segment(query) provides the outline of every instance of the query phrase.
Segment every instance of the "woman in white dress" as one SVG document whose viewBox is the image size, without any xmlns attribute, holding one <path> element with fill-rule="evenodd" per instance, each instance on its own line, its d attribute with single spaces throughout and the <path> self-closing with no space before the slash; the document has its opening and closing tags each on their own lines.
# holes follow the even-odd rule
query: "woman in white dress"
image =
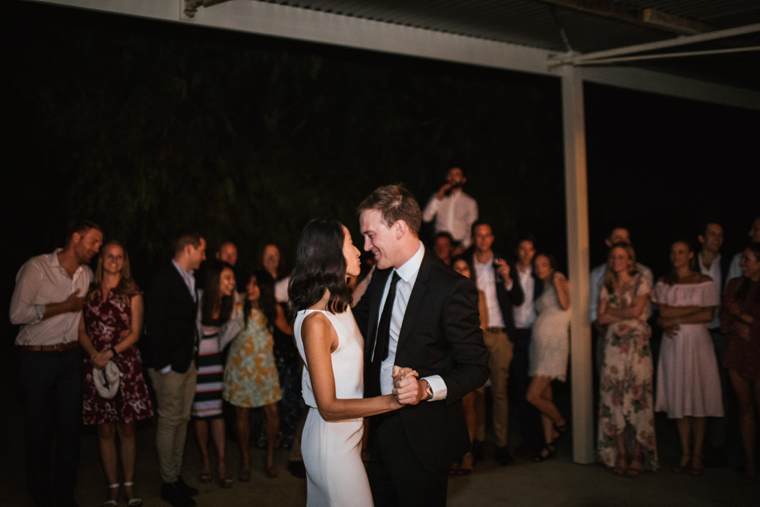
<svg viewBox="0 0 760 507">
<path fill-rule="evenodd" d="M 669 418 L 675 419 L 682 447 L 682 456 L 678 465 L 672 469 L 676 474 L 688 469 L 691 476 L 699 476 L 704 474 L 702 451 L 706 427 L 706 417 L 723 417 L 723 407 L 717 362 L 707 324 L 713 320 L 715 309 L 719 302 L 719 296 L 711 278 L 691 269 L 695 252 L 688 241 L 675 241 L 671 248 L 672 270 L 670 274 L 659 279 L 655 288 L 655 297 L 660 315 L 658 323 L 664 330 L 657 373 L 656 404 L 655 411 L 666 411 Z"/>
<path fill-rule="evenodd" d="M 364 417 L 385 413 L 402 407 L 392 395 L 363 399 L 363 340 L 350 309 L 350 294 L 346 284 L 346 276 L 358 276 L 360 272 L 359 250 L 354 246 L 348 229 L 336 220 L 318 219 L 309 223 L 302 232 L 298 245 L 296 263 L 289 286 L 290 300 L 296 316 L 294 327 L 298 349 L 305 363 L 302 382 L 303 398 L 309 409 L 302 437 L 302 452 L 307 473 L 307 505 L 311 507 L 322 506 L 373 506 L 368 479 L 360 456 Z M 413 370 L 394 368 L 394 375 L 417 375 Z"/>
<path fill-rule="evenodd" d="M 553 402 L 551 382 L 555 379 L 564 382 L 566 378 L 569 350 L 568 330 L 570 315 L 569 308 L 570 304 L 569 285 L 564 275 L 556 270 L 555 262 L 551 255 L 539 252 L 534 258 L 534 273 L 543 283 L 544 289 L 542 295 L 536 300 L 535 305 L 538 315 L 533 326 L 532 337 L 529 350 L 529 373 L 531 380 L 526 395 L 528 401 L 540 411 L 545 440 L 545 447 L 533 457 L 535 462 L 541 462 L 555 456 L 557 439 L 568 432 L 569 427 L 565 419 Z"/>
</svg>

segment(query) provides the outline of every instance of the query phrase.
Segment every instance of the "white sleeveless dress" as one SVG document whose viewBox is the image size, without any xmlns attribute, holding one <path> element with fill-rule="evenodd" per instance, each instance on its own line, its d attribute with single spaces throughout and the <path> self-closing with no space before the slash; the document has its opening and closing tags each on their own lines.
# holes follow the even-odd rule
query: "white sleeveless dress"
<svg viewBox="0 0 760 507">
<path fill-rule="evenodd" d="M 294 326 L 297 347 L 305 364 L 302 380 L 302 392 L 304 400 L 309 409 L 302 437 L 302 453 L 307 473 L 307 507 L 341 506 L 350 507 L 373 505 L 369 484 L 360 453 L 363 430 L 363 418 L 326 422 L 319 414 L 313 391 L 301 333 L 304 318 L 314 311 L 322 312 L 329 319 L 337 333 L 339 343 L 337 348 L 332 354 L 332 365 L 335 379 L 337 399 L 363 398 L 363 340 L 349 307 L 345 312 L 338 314 L 317 310 L 302 310 L 298 312 Z"/>
</svg>

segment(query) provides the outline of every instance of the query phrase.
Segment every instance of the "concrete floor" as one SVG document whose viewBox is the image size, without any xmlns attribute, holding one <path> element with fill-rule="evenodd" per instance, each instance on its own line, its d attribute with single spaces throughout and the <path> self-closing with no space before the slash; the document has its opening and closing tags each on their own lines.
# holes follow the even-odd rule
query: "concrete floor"
<svg viewBox="0 0 760 507">
<path fill-rule="evenodd" d="M 571 443 L 569 438 L 561 443 L 557 458 L 537 464 L 526 458 L 509 467 L 500 467 L 490 458 L 478 464 L 470 476 L 452 478 L 449 483 L 449 507 L 512 506 L 516 507 L 669 506 L 760 506 L 760 486 L 745 486 L 734 467 L 742 461 L 737 434 L 733 432 L 729 442 L 731 466 L 723 469 L 707 469 L 706 475 L 700 478 L 674 474 L 670 471 L 680 454 L 675 424 L 658 415 L 657 419 L 658 443 L 661 471 L 648 473 L 638 479 L 616 478 L 603 466 L 574 464 L 570 456 Z M 225 490 L 214 484 L 199 484 L 197 480 L 199 461 L 198 452 L 190 432 L 185 459 L 184 477 L 189 483 L 198 487 L 201 493 L 196 499 L 199 506 L 239 506 L 275 507 L 304 506 L 306 501 L 306 480 L 294 478 L 287 470 L 288 450 L 278 450 L 276 458 L 280 466 L 280 476 L 274 479 L 267 479 L 261 469 L 264 450 L 252 449 L 253 479 L 247 483 L 235 482 L 231 489 Z M 32 505 L 26 489 L 24 466 L 23 421 L 16 393 L 14 363 L 6 356 L 1 376 L 5 386 L 2 397 L 4 437 L 0 441 L 0 506 L 26 507 Z M 105 497 L 105 480 L 99 463 L 97 437 L 91 428 L 83 436 L 76 498 L 82 507 L 99 506 Z M 137 491 L 148 506 L 168 506 L 159 497 L 160 482 L 154 446 L 154 425 L 150 422 L 138 429 Z M 235 443 L 228 439 L 228 460 L 233 471 L 237 473 L 238 453 Z M 569 413 L 566 402 L 562 412 Z M 518 438 L 514 430 L 509 438 Z M 120 507 L 127 503 L 121 498 Z"/>
</svg>

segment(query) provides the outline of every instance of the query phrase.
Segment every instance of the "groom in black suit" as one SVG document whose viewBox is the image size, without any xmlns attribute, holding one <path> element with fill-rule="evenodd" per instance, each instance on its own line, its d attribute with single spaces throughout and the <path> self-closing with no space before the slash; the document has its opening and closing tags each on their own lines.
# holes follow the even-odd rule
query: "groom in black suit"
<svg viewBox="0 0 760 507">
<path fill-rule="evenodd" d="M 397 411 L 372 418 L 370 423 L 373 436 L 367 469 L 375 505 L 379 507 L 395 505 L 441 506 L 446 504 L 448 468 L 471 448 L 461 401 L 464 395 L 483 385 L 488 377 L 487 354 L 479 324 L 477 289 L 472 282 L 451 270 L 425 249 L 418 237 L 421 221 L 420 207 L 408 191 L 399 184 L 378 188 L 360 204 L 358 209 L 365 250 L 373 253 L 378 267 L 364 296 L 353 311 L 365 341 L 365 397 L 393 393 L 407 406 Z M 420 377 L 392 378 L 393 364 L 411 367 Z"/>
</svg>

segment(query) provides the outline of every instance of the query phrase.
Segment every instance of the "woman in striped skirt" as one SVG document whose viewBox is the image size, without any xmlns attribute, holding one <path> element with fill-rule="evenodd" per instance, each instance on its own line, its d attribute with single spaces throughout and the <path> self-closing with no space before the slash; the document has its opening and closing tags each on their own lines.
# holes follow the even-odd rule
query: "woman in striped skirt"
<svg viewBox="0 0 760 507">
<path fill-rule="evenodd" d="M 202 459 L 202 465 L 199 480 L 204 483 L 210 482 L 213 476 L 208 451 L 208 436 L 210 427 L 212 439 L 217 450 L 219 483 L 224 488 L 232 487 L 232 479 L 225 462 L 225 427 L 222 411 L 223 361 L 222 351 L 224 347 L 240 328 L 236 321 L 230 319 L 234 304 L 235 279 L 233 269 L 229 264 L 219 261 L 211 261 L 203 273 L 203 290 L 200 294 L 199 314 L 198 319 L 199 341 L 197 363 L 197 387 L 192 409 L 196 436 Z"/>
</svg>

